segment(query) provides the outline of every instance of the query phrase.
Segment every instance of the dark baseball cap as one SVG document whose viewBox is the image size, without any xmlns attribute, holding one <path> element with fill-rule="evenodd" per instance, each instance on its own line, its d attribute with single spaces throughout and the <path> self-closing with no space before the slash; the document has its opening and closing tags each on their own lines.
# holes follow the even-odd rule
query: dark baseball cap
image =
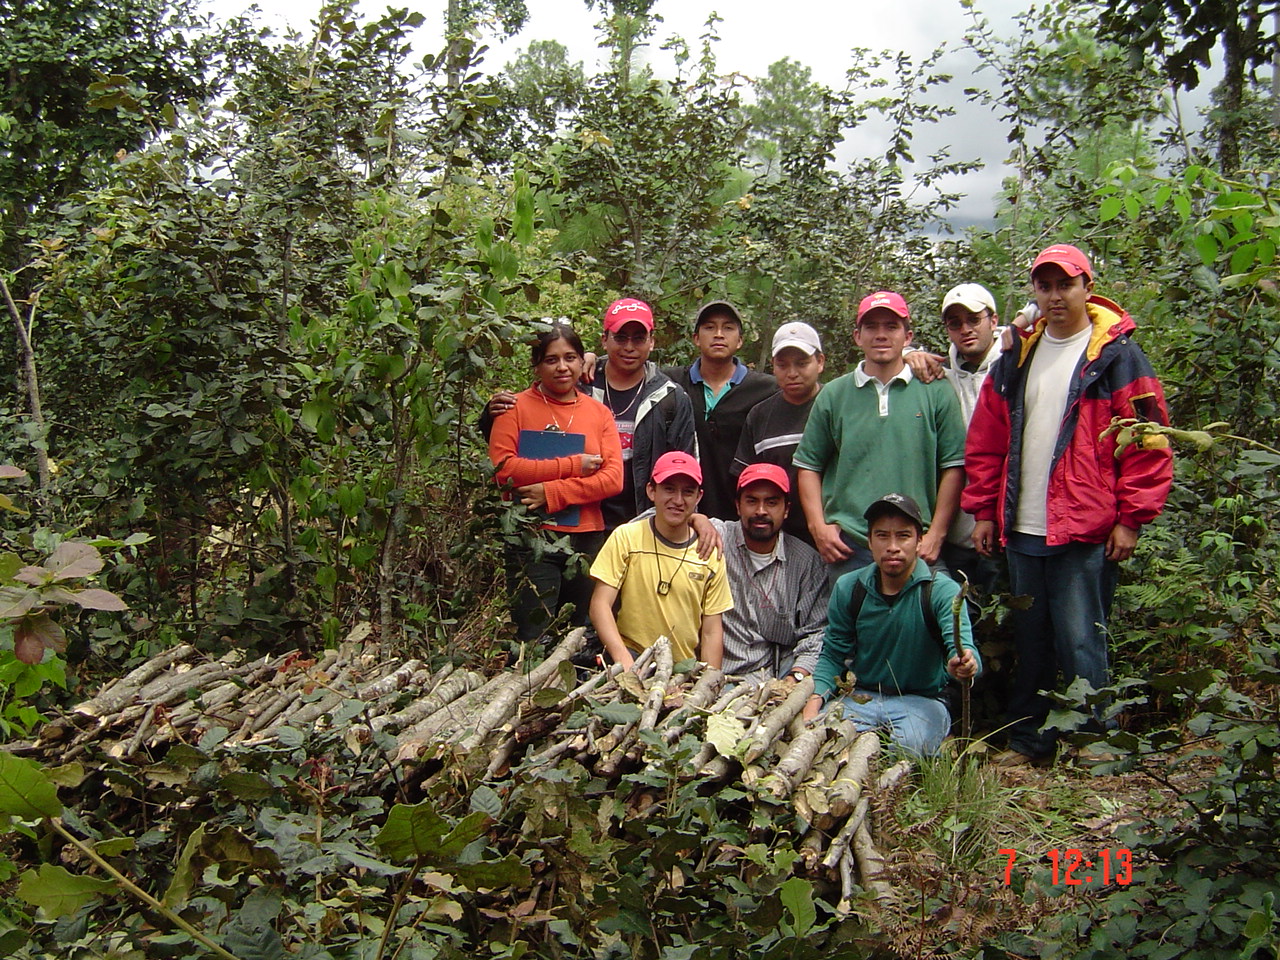
<svg viewBox="0 0 1280 960">
<path fill-rule="evenodd" d="M 704 304 L 697 313 L 693 327 L 695 331 L 708 317 L 716 315 L 725 315 L 737 323 L 740 329 L 744 327 L 744 322 L 737 308 L 727 301 L 723 300 L 716 300 Z"/>
<path fill-rule="evenodd" d="M 869 524 L 887 513 L 897 513 L 905 516 L 916 524 L 923 531 L 924 525 L 920 508 L 917 502 L 911 497 L 897 493 L 888 493 L 871 504 L 865 511 L 863 515 Z"/>
</svg>

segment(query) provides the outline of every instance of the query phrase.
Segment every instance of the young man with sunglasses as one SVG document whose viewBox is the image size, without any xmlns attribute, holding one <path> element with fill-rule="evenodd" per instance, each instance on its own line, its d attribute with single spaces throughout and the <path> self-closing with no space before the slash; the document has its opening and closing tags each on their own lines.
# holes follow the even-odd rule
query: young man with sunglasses
<svg viewBox="0 0 1280 960">
<path fill-rule="evenodd" d="M 988 289 L 978 283 L 963 283 L 949 290 L 942 301 L 942 320 L 951 344 L 946 358 L 921 349 L 906 353 L 905 358 L 915 377 L 926 383 L 943 376 L 950 383 L 959 402 L 966 429 L 972 419 L 982 385 L 1002 349 L 1002 334 L 994 298 Z M 941 559 L 949 571 L 963 571 L 971 583 L 983 593 L 990 593 L 998 574 L 998 565 L 992 558 L 981 556 L 972 544 L 973 516 L 958 509 L 942 548 Z"/>
</svg>

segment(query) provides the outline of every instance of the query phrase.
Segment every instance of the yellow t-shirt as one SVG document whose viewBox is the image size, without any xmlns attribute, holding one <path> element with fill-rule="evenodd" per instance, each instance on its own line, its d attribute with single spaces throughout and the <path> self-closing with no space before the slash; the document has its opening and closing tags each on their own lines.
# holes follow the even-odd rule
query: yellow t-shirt
<svg viewBox="0 0 1280 960">
<path fill-rule="evenodd" d="M 694 538 L 682 545 L 666 541 L 648 518 L 616 527 L 590 568 L 592 577 L 618 589 L 620 606 L 616 617 L 619 630 L 628 647 L 637 652 L 652 645 L 660 635 L 669 638 L 675 662 L 696 657 L 703 617 L 731 610 L 733 603 L 723 557 L 715 554 L 705 561 L 698 557 Z M 660 587 L 669 584 L 665 592 Z"/>
</svg>

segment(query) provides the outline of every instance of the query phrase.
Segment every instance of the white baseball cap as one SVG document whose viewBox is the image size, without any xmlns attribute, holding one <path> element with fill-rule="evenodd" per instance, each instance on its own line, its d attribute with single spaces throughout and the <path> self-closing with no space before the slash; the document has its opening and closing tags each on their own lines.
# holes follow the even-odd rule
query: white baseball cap
<svg viewBox="0 0 1280 960">
<path fill-rule="evenodd" d="M 822 351 L 820 338 L 816 330 L 811 326 L 802 322 L 789 322 L 781 326 L 774 335 L 772 343 L 772 355 L 777 356 L 784 348 L 793 347 L 799 349 L 810 356 Z"/>
<path fill-rule="evenodd" d="M 993 315 L 997 313 L 994 297 L 984 286 L 976 283 L 965 283 L 952 288 L 944 298 L 941 311 L 944 315 L 949 307 L 955 304 L 960 304 L 973 313 L 979 313 L 985 309 L 990 311 Z"/>
</svg>

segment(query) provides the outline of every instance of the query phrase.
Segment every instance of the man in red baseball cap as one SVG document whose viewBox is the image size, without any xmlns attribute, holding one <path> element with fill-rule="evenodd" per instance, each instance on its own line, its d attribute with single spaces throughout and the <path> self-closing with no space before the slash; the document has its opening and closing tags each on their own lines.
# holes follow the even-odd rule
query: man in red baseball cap
<svg viewBox="0 0 1280 960">
<path fill-rule="evenodd" d="M 591 575 L 596 581 L 590 605 L 590 616 L 606 652 L 613 661 L 630 669 L 636 655 L 665 636 L 677 662 L 697 657 L 714 667 L 722 666 L 722 614 L 734 606 L 722 556 L 716 553 L 700 558 L 691 522 L 702 493 L 703 473 L 697 460 L 690 454 L 672 450 L 658 459 L 645 489 L 656 513 L 615 528 L 592 564 Z"/>
<path fill-rule="evenodd" d="M 965 461 L 968 480 L 961 503 L 975 518 L 974 547 L 986 557 L 1005 547 L 1013 592 L 1034 598 L 1030 608 L 1013 612 L 1018 672 L 1008 708 L 1009 748 L 996 758 L 1001 765 L 1044 764 L 1054 759 L 1057 732 L 1042 730 L 1051 702 L 1039 692 L 1082 677 L 1097 690 L 1109 682 L 1107 623 L 1120 563 L 1133 554 L 1140 528 L 1160 514 L 1172 482 L 1172 451 L 1135 444 L 1120 450 L 1110 426 L 1114 417 L 1168 424 L 1162 386 L 1133 336 L 1137 324 L 1119 305 L 1094 293 L 1094 270 L 1087 255 L 1074 245 L 1056 244 L 1043 250 L 1032 263 L 1031 280 L 1041 318 L 995 363 L 981 391 L 968 436 Z"/>
<path fill-rule="evenodd" d="M 821 649 L 830 592 L 824 563 L 813 548 L 782 530 L 789 508 L 790 479 L 784 467 L 770 463 L 747 464 L 736 481 L 737 521 L 709 518 L 721 536 L 734 607 L 723 616 L 723 671 L 757 680 L 789 677 L 796 681 L 813 673 Z"/>
<path fill-rule="evenodd" d="M 694 411 L 688 396 L 649 359 L 654 346 L 654 317 L 649 304 L 634 298 L 622 298 L 611 303 L 604 312 L 602 345 L 606 355 L 597 361 L 588 392 L 612 411 L 624 453 L 624 491 L 602 503 L 607 530 L 636 518 L 649 505 L 644 488 L 659 458 L 669 451 L 697 454 Z"/>
</svg>

